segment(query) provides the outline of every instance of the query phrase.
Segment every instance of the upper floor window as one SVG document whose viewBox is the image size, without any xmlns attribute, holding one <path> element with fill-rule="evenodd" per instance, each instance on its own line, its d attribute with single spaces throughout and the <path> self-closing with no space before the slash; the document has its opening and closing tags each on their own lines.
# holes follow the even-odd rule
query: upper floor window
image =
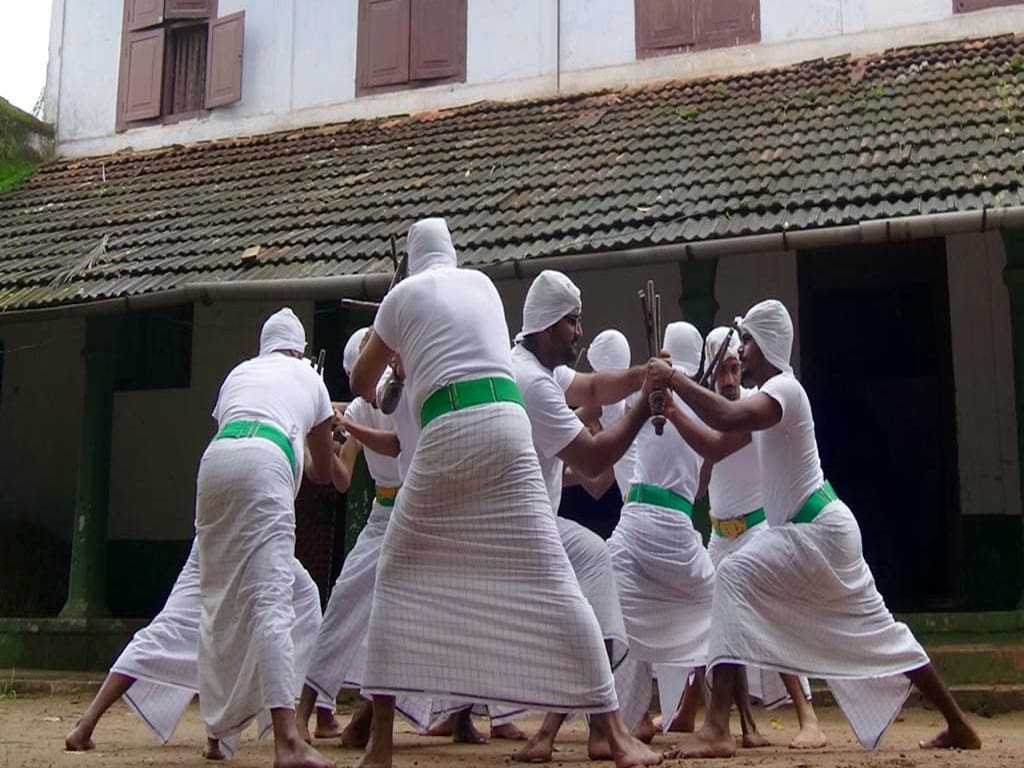
<svg viewBox="0 0 1024 768">
<path fill-rule="evenodd" d="M 760 38 L 760 0 L 635 0 L 636 38 L 637 56 L 642 58 L 691 50 L 709 49 L 758 42 Z"/>
<path fill-rule="evenodd" d="M 466 28 L 467 0 L 359 0 L 356 85 L 357 95 L 388 90 L 466 80 Z"/>
<path fill-rule="evenodd" d="M 242 57 L 244 30 L 244 11 L 217 19 L 217 0 L 125 0 L 117 104 L 117 131 L 140 124 L 148 124 L 159 118 L 168 122 L 196 116 L 210 109 L 239 101 L 241 97 Z"/>
<path fill-rule="evenodd" d="M 1004 6 L 1024 4 L 1024 0 L 953 0 L 953 7 L 954 13 L 963 13 Z"/>
</svg>

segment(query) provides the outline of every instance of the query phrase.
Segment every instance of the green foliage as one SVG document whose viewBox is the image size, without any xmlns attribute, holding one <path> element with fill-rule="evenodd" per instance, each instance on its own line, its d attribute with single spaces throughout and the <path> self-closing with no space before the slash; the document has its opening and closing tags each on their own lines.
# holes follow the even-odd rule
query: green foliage
<svg viewBox="0 0 1024 768">
<path fill-rule="evenodd" d="M 676 111 L 676 115 L 681 120 L 691 120 L 697 118 L 701 112 L 697 107 L 679 107 Z"/>
<path fill-rule="evenodd" d="M 714 86 L 713 90 L 715 94 L 723 97 L 728 95 L 728 88 L 722 83 L 718 83 Z"/>
</svg>

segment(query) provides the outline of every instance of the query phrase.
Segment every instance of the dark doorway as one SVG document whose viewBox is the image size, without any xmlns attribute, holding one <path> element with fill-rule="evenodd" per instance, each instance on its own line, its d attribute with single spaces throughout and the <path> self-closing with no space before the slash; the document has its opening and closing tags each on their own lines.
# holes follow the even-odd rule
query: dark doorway
<svg viewBox="0 0 1024 768">
<path fill-rule="evenodd" d="M 865 554 L 887 603 L 895 610 L 919 611 L 954 608 L 961 600 L 958 461 L 945 241 L 933 240 L 801 252 L 798 256 L 801 375 L 813 406 L 823 468 L 840 496 L 850 505 L 861 527 Z"/>
</svg>

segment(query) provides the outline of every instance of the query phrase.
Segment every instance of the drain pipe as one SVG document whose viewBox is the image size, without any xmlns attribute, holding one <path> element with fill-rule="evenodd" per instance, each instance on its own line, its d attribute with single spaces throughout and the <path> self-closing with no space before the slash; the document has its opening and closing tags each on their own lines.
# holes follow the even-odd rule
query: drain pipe
<svg viewBox="0 0 1024 768">
<path fill-rule="evenodd" d="M 1024 229 L 1024 206 L 1018 206 L 873 221 L 827 228 L 736 237 L 690 243 L 679 243 L 637 248 L 536 257 L 520 257 L 497 264 L 467 267 L 478 269 L 496 281 L 528 279 L 547 268 L 576 272 L 622 268 L 729 256 L 904 241 L 959 234 L 1018 229 Z M 353 298 L 358 299 L 380 299 L 390 282 L 390 272 L 326 277 L 189 283 L 167 291 L 52 307 L 0 312 L 0 323 L 32 321 L 58 317 L 111 314 L 196 302 L 206 304 L 221 301 L 275 301 Z M 579 241 L 578 248 L 586 248 L 587 241 Z"/>
</svg>

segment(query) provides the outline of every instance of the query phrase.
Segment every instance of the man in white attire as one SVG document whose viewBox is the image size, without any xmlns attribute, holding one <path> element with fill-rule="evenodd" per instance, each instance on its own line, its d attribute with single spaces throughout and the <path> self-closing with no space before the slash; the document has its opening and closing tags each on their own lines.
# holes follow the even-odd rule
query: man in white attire
<svg viewBox="0 0 1024 768">
<path fill-rule="evenodd" d="M 563 463 L 581 475 L 595 477 L 608 469 L 625 454 L 650 413 L 645 399 L 637 402 L 609 429 L 593 436 L 568 404 L 593 407 L 616 402 L 643 386 L 643 367 L 581 375 L 566 366 L 577 358 L 576 345 L 581 335 L 581 291 L 564 273 L 545 269 L 531 284 L 524 303 L 522 328 L 512 353 L 513 370 L 530 419 L 533 439 L 554 514 L 558 511 L 562 493 Z M 640 669 L 626 656 L 628 645 L 609 552 L 604 539 L 578 523 L 560 516 L 556 518 L 560 537 L 585 597 L 593 608 L 609 648 L 621 710 L 627 727 L 635 728 L 642 723 L 650 701 L 650 689 Z M 554 741 L 564 715 L 550 713 L 539 731 L 515 756 L 518 761 L 550 760 Z M 593 759 L 606 759 L 608 747 L 599 731 L 591 729 L 587 751 Z M 652 725 L 639 734 L 648 740 L 654 735 Z"/>
<path fill-rule="evenodd" d="M 716 453 L 715 433 L 697 420 L 688 418 L 680 410 L 672 421 L 712 468 L 708 487 L 712 533 L 708 548 L 709 554 L 716 567 L 729 555 L 747 545 L 768 527 L 762 500 L 760 467 L 756 448 L 752 442 L 724 458 Z M 806 678 L 760 669 L 749 669 L 746 674 L 737 674 L 736 702 L 744 730 L 744 739 L 754 742 L 760 741 L 750 708 L 746 680 L 750 676 L 750 693 L 759 697 L 767 709 L 793 700 L 801 729 L 790 743 L 790 747 L 805 749 L 823 747 L 827 743 L 809 699 L 810 693 Z M 732 402 L 752 395 L 757 391 L 742 387 L 739 354 L 739 335 L 724 327 L 712 329 L 707 338 L 705 359 L 709 362 L 716 359 L 722 344 L 728 339 L 729 343 L 712 375 L 713 389 Z"/>
<path fill-rule="evenodd" d="M 690 672 L 702 673 L 706 657 L 713 588 L 714 567 L 692 522 L 693 501 L 698 492 L 702 460 L 671 425 L 659 436 L 650 422 L 639 432 L 633 473 L 617 527 L 608 541 L 632 655 L 644 664 L 647 681 L 656 666 L 661 691 L 682 691 Z M 697 329 L 687 322 L 673 322 L 665 328 L 663 348 L 679 376 L 692 377 L 699 371 L 703 341 Z M 686 713 L 666 716 L 662 718 L 666 731 Z M 688 410 L 682 403 L 673 403 L 669 393 L 666 408 Z M 677 708 L 682 704 L 674 701 L 670 705 Z"/>
<path fill-rule="evenodd" d="M 260 355 L 236 366 L 223 381 L 213 413 L 219 431 L 203 454 L 197 478 L 196 524 L 202 606 L 198 654 L 200 705 L 209 736 L 219 739 L 227 750 L 232 751 L 239 732 L 265 709 L 270 711 L 274 735 L 276 768 L 325 768 L 331 764 L 301 738 L 294 720 L 295 653 L 290 631 L 296 618 L 291 601 L 294 577 L 292 565 L 295 536 L 294 500 L 304 468 L 312 481 L 324 484 L 332 479 L 335 457 L 331 432 L 333 409 L 323 380 L 302 357 L 306 344 L 304 328 L 292 311 L 286 307 L 270 317 L 261 329 Z"/>
<path fill-rule="evenodd" d="M 742 448 L 753 434 L 761 471 L 763 502 L 770 528 L 722 561 L 716 573 L 708 662 L 712 693 L 705 725 L 690 742 L 682 742 L 669 756 L 732 757 L 737 748 L 729 731 L 729 713 L 742 664 L 826 679 L 862 745 L 874 749 L 900 709 L 914 683 L 944 717 L 948 728 L 920 746 L 927 748 L 980 748 L 980 739 L 938 677 L 925 652 L 905 625 L 895 621 L 877 590 L 870 570 L 863 558 L 859 528 L 850 510 L 837 496 L 821 471 L 809 399 L 789 367 L 794 328 L 782 303 L 770 299 L 752 307 L 741 322 L 741 364 L 760 391 L 733 402 L 678 374 L 665 361 L 649 360 L 647 373 L 656 385 L 669 387 L 686 402 L 703 422 L 719 432 L 722 457 Z"/>
<path fill-rule="evenodd" d="M 405 394 L 423 426 L 413 459 L 394 508 L 382 548 L 368 632 L 363 691 L 372 695 L 374 707 L 370 741 L 359 766 L 388 768 L 392 765 L 394 696 L 422 694 L 463 701 L 521 705 L 536 709 L 589 713 L 608 738 L 617 767 L 658 763 L 661 758 L 631 737 L 620 720 L 612 675 L 595 616 L 581 593 L 560 541 L 530 435 L 530 423 L 514 380 L 501 299 L 490 279 L 478 271 L 460 270 L 444 219 L 425 219 L 411 226 L 408 236 L 409 276 L 384 297 L 368 341 L 353 369 L 353 392 L 371 399 L 379 379 L 397 352 L 406 370 Z"/>
<path fill-rule="evenodd" d="M 626 369 L 631 366 L 631 355 L 628 340 L 619 330 L 609 329 L 598 333 L 585 351 L 592 370 L 597 373 Z M 635 439 L 621 459 L 615 462 L 613 469 L 616 484 L 622 497 L 627 494 L 636 460 L 636 444 Z M 598 420 L 602 429 L 608 429 L 625 414 L 629 398 L 601 406 Z"/>
</svg>

